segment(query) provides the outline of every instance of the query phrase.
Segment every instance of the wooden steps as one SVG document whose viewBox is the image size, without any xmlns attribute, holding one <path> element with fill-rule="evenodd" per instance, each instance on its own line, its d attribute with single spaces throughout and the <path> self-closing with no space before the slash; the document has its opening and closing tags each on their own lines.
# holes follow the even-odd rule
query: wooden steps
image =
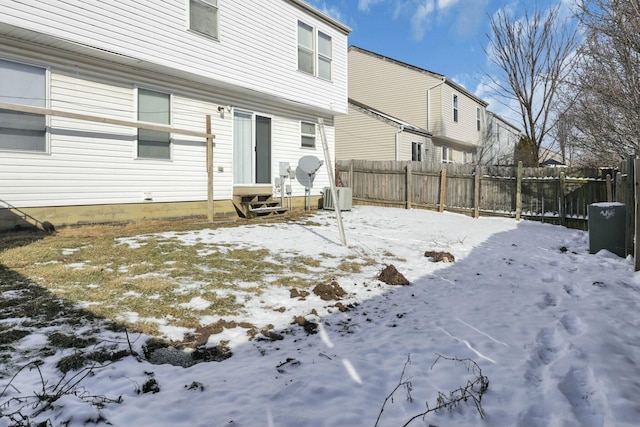
<svg viewBox="0 0 640 427">
<path fill-rule="evenodd" d="M 288 208 L 281 206 L 280 200 L 274 199 L 271 194 L 243 194 L 241 195 L 234 195 L 233 199 L 234 205 L 240 215 L 246 218 L 254 218 L 258 217 L 284 215 L 288 212 Z"/>
</svg>

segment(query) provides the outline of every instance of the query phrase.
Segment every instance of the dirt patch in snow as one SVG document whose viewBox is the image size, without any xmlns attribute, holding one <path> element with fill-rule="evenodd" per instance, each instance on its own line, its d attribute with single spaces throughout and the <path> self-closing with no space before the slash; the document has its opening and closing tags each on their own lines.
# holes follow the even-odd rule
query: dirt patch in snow
<svg viewBox="0 0 640 427">
<path fill-rule="evenodd" d="M 379 280 L 389 285 L 396 286 L 403 286 L 411 284 L 396 268 L 396 267 L 392 265 L 387 265 L 378 276 Z"/>
<path fill-rule="evenodd" d="M 317 295 L 324 301 L 328 301 L 339 300 L 347 294 L 342 287 L 335 281 L 334 281 L 329 284 L 319 284 L 313 288 L 313 293 Z"/>
<path fill-rule="evenodd" d="M 433 260 L 433 262 L 440 262 L 451 263 L 455 262 L 455 258 L 454 255 L 448 252 L 440 251 L 426 251 L 424 255 L 424 256 Z"/>
</svg>

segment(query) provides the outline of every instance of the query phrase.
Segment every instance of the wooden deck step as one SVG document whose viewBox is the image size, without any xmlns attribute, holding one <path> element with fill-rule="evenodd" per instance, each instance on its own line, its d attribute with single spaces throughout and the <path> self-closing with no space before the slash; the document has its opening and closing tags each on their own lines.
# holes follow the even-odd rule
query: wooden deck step
<svg viewBox="0 0 640 427">
<path fill-rule="evenodd" d="M 281 206 L 279 199 L 275 199 L 269 194 L 243 194 L 238 196 L 234 196 L 234 204 L 239 214 L 246 218 L 251 218 L 267 216 L 274 216 L 286 214 L 289 208 Z"/>
</svg>

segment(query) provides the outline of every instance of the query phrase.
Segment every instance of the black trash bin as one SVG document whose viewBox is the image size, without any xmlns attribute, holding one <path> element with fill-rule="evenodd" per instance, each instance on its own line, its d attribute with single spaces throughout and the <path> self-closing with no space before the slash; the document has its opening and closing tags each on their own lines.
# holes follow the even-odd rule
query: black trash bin
<svg viewBox="0 0 640 427">
<path fill-rule="evenodd" d="M 589 249 L 590 253 L 594 254 L 603 249 L 605 249 L 621 257 L 626 257 L 626 205 L 621 203 L 613 202 L 603 202 L 588 205 L 588 217 Z"/>
</svg>

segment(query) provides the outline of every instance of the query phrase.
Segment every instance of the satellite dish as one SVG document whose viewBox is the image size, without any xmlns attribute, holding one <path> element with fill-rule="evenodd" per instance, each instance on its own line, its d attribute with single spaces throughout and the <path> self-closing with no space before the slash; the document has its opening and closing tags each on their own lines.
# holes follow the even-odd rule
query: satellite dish
<svg viewBox="0 0 640 427">
<path fill-rule="evenodd" d="M 300 184 L 301 184 L 307 189 L 313 188 L 313 182 L 315 178 L 315 175 L 318 170 L 324 163 L 316 157 L 308 155 L 310 156 L 305 156 L 299 159 L 298 163 L 298 167 L 296 169 L 296 178 Z"/>
</svg>

